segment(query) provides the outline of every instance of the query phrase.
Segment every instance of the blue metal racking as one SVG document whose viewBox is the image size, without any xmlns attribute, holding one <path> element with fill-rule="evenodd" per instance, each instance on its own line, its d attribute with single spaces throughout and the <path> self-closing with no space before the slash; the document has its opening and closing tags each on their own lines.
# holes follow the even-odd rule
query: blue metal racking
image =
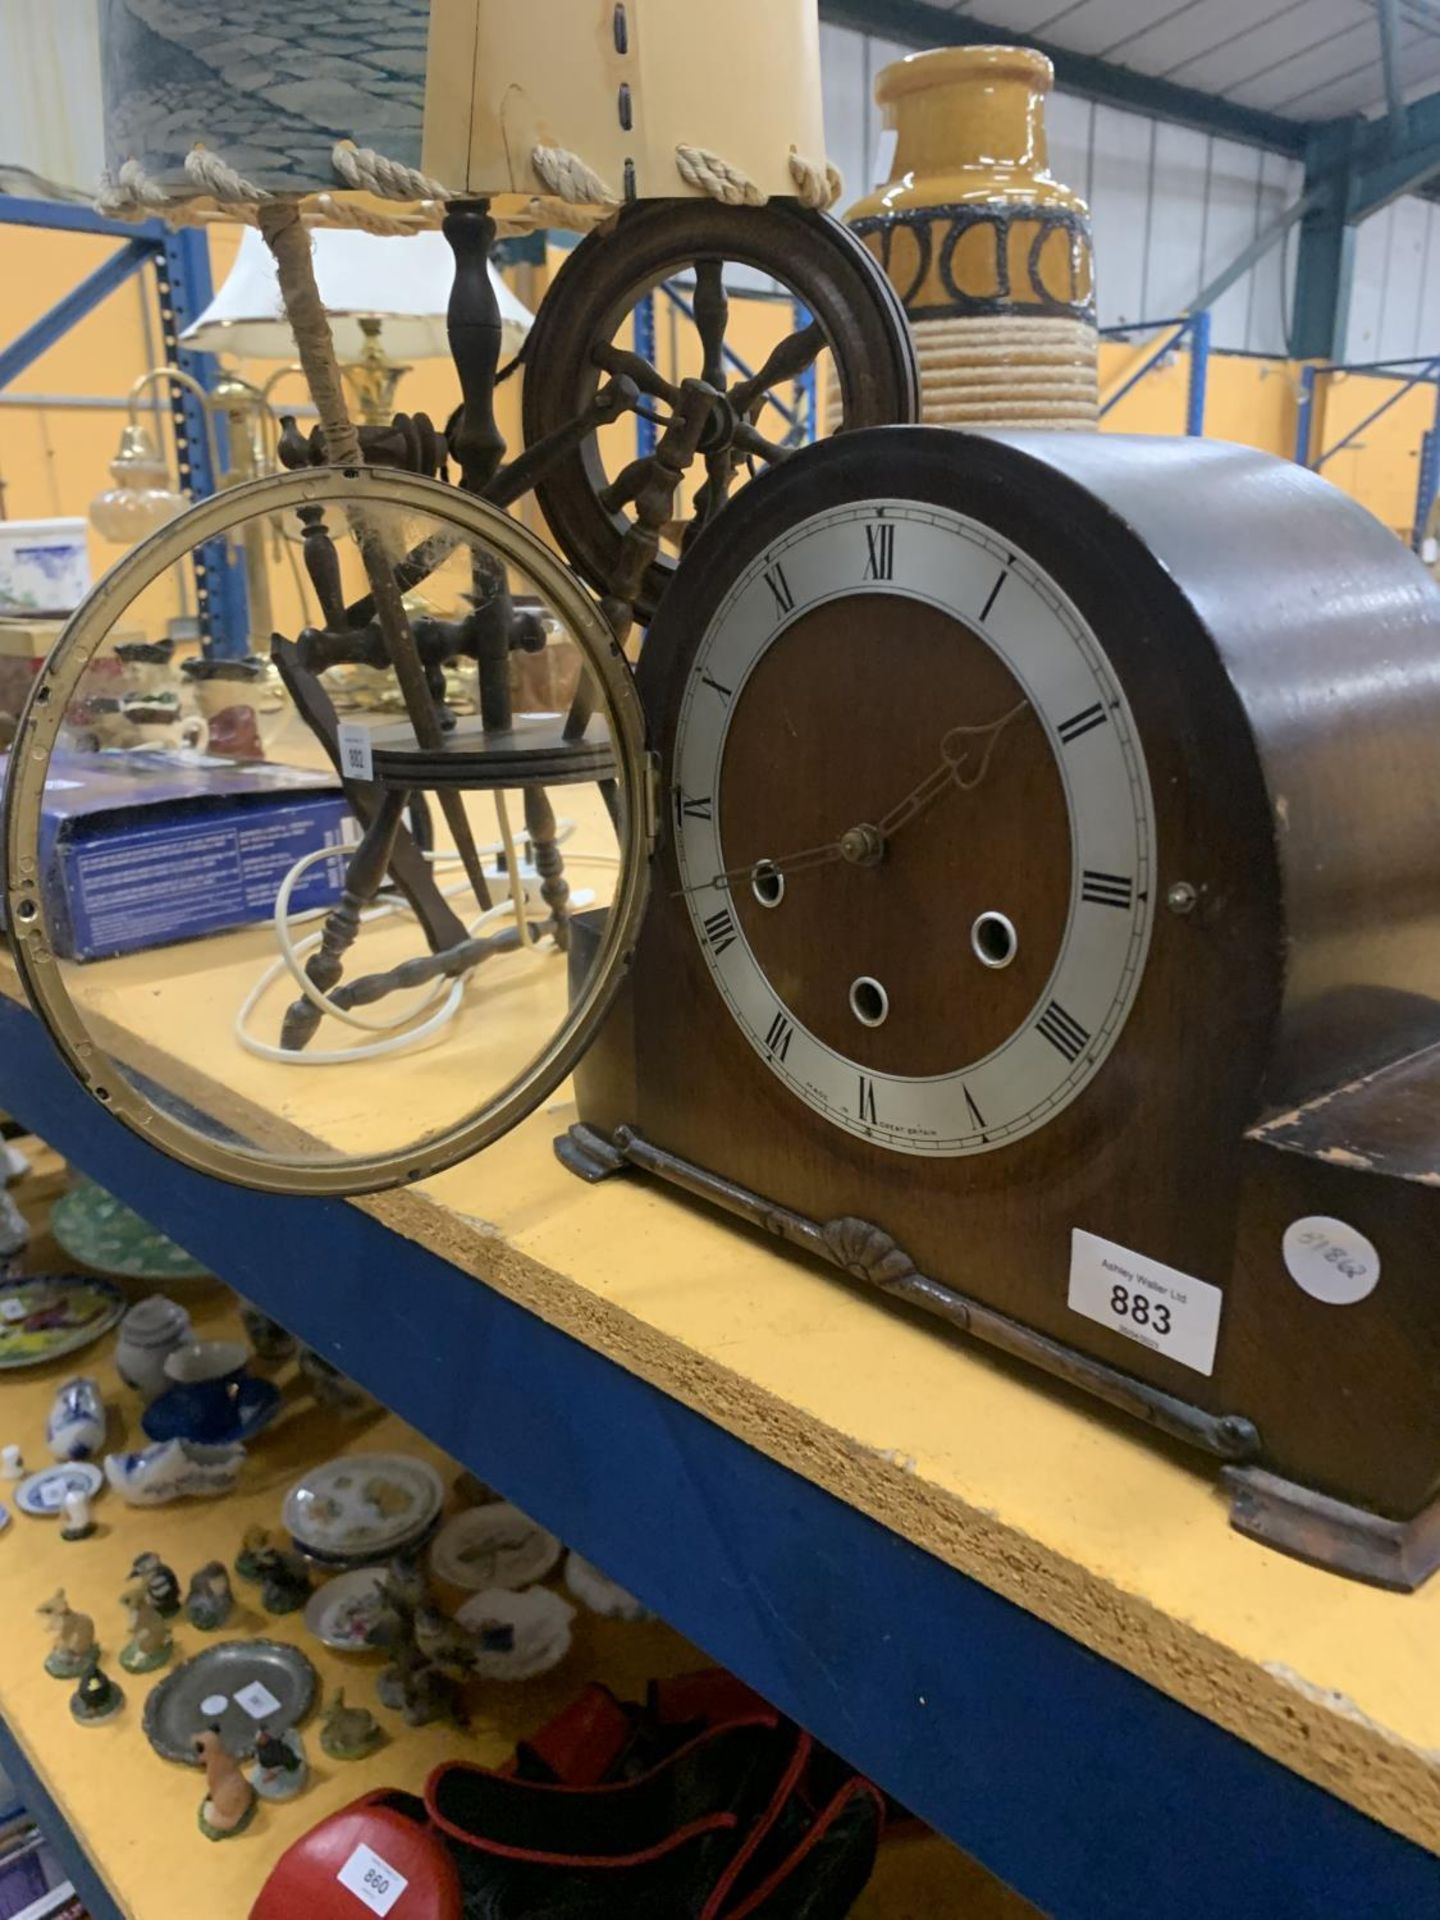
<svg viewBox="0 0 1440 1920">
<path fill-rule="evenodd" d="M 216 363 L 212 355 L 192 353 L 180 346 L 179 335 L 203 310 L 213 295 L 208 243 L 203 230 L 170 228 L 160 221 L 116 222 L 83 205 L 0 195 L 0 223 L 115 238 L 118 250 L 0 352 L 0 388 L 5 387 L 137 272 L 154 269 L 166 361 L 191 375 L 207 390 L 215 384 Z M 208 653 L 241 654 L 247 650 L 249 627 L 243 554 L 218 541 L 195 554 L 196 591 L 202 640 Z M 194 499 L 215 492 L 223 476 L 213 471 L 201 402 L 177 383 L 171 386 L 171 413 L 181 487 Z M 226 455 L 223 420 L 214 421 L 222 461 Z"/>
</svg>

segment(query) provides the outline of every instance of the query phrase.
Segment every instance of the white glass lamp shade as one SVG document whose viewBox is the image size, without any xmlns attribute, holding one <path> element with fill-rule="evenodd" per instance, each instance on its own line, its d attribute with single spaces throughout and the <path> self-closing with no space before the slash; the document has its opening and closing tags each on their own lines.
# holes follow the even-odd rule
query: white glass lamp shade
<svg viewBox="0 0 1440 1920">
<path fill-rule="evenodd" d="M 171 486 L 167 465 L 144 428 L 133 423 L 123 430 L 119 453 L 109 468 L 115 484 L 90 502 L 89 520 L 105 540 L 130 545 L 149 535 L 185 509 L 189 502 Z"/>
<path fill-rule="evenodd" d="M 381 321 L 381 343 L 390 359 L 403 363 L 449 355 L 445 318 L 454 272 L 452 250 L 439 231 L 389 237 L 348 230 L 317 229 L 312 234 L 318 289 L 329 316 L 340 360 L 358 361 L 366 345 L 361 319 Z M 257 229 L 245 229 L 232 271 L 206 310 L 180 337 L 190 349 L 264 360 L 292 360 L 296 347 L 284 313 L 273 256 Z M 502 358 L 518 353 L 534 318 L 491 265 L 490 270 L 503 321 Z"/>
</svg>

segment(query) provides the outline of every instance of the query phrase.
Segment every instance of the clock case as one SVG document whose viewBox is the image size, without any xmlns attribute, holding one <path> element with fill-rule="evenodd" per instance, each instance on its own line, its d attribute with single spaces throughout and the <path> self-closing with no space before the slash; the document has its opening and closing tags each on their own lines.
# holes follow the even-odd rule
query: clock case
<svg viewBox="0 0 1440 1920">
<path fill-rule="evenodd" d="M 725 1208 L 892 1299 L 918 1308 L 1222 1460 L 1236 1527 L 1288 1552 L 1391 1587 L 1413 1589 L 1440 1563 L 1440 893 L 1440 594 L 1418 562 L 1369 514 L 1308 470 L 1238 446 L 1196 440 L 886 427 L 821 443 L 748 487 L 692 550 L 648 634 L 638 678 L 665 785 L 688 662 L 735 577 L 799 519 L 868 498 L 926 500 L 973 517 L 1041 562 L 1090 623 L 1128 697 L 1145 755 L 1156 808 L 1159 900 L 1142 986 L 1113 1052 L 1086 1089 L 1040 1131 L 985 1154 L 918 1160 L 829 1126 L 770 1073 L 720 1000 L 692 930 L 670 844 L 663 845 L 631 972 L 576 1077 L 580 1123 L 555 1143 L 562 1162 L 588 1180 L 635 1167 Z M 1213 1372 L 1207 1376 L 1069 1309 L 1071 1231 L 1077 1227 L 1222 1288 L 1224 1296 Z M 1310 1215 L 1346 1221 L 1380 1250 L 1380 1284 L 1356 1304 L 1326 1304 L 1295 1284 L 1281 1254 L 1286 1226 Z M 937 718 L 861 699 L 855 725 L 906 730 Z M 968 942 L 966 908 L 956 903 L 954 941 Z"/>
</svg>

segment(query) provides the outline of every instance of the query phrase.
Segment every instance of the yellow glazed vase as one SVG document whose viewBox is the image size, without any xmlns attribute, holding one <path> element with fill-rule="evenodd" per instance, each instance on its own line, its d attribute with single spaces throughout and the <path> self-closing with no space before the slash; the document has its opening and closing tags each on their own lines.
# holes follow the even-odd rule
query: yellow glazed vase
<svg viewBox="0 0 1440 1920">
<path fill-rule="evenodd" d="M 915 336 L 922 377 L 922 407 L 925 420 L 959 427 L 1022 426 L 1092 428 L 1098 415 L 1097 348 L 1091 231 L 1086 203 L 1049 174 L 1043 106 L 1054 77 L 1049 59 L 1036 51 L 1011 47 L 969 47 L 922 52 L 884 68 L 876 81 L 876 98 L 897 138 L 890 181 L 851 209 L 846 220 L 880 261 L 904 303 Z"/>
</svg>

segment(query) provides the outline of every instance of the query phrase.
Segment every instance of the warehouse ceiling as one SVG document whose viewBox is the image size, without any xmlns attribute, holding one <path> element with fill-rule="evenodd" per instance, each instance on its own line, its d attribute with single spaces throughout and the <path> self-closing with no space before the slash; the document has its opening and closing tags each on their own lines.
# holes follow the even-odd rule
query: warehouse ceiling
<svg viewBox="0 0 1440 1920">
<path fill-rule="evenodd" d="M 930 0 L 938 12 L 979 19 L 1010 34 L 1024 35 L 1253 109 L 1301 121 L 1384 112 L 1386 101 L 1379 12 L 1383 0 Z M 1400 81 L 1407 100 L 1422 97 L 1440 85 L 1440 0 L 1396 0 Z"/>
</svg>

